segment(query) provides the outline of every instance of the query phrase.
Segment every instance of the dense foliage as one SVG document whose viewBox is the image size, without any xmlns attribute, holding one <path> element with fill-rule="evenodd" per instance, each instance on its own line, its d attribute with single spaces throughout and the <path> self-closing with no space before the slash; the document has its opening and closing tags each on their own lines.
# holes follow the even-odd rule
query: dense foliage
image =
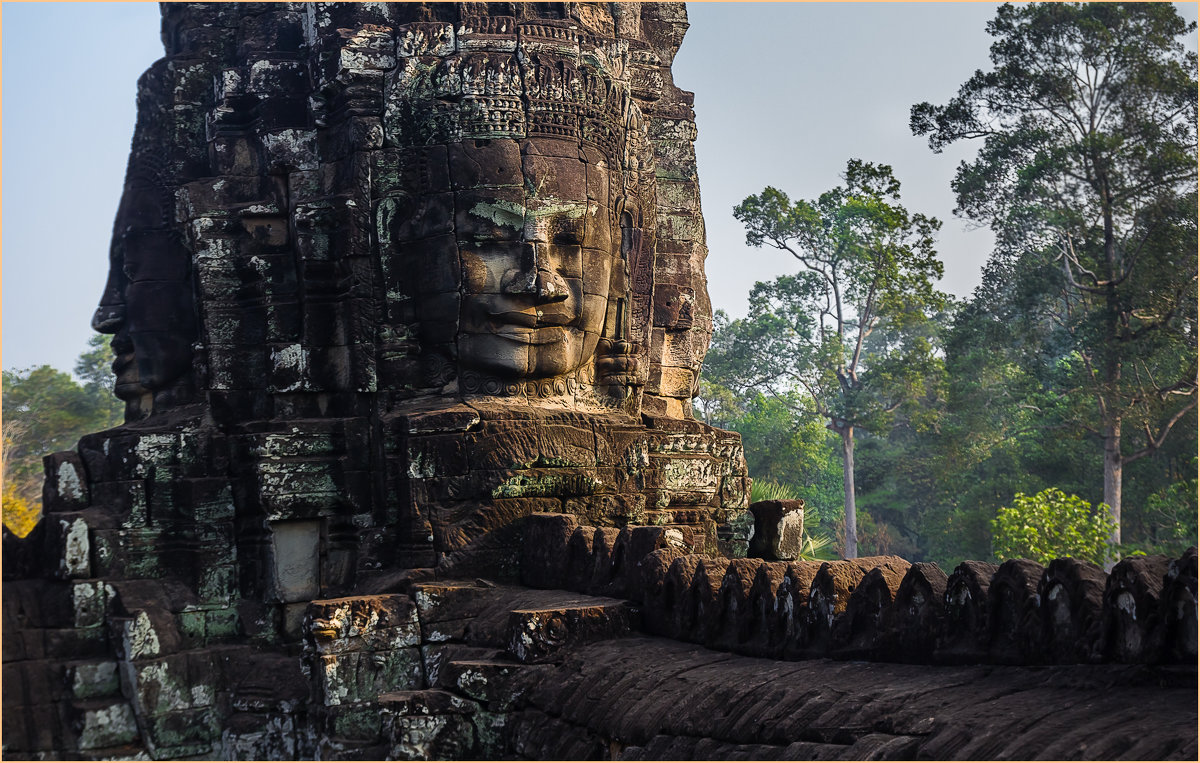
<svg viewBox="0 0 1200 763">
<path fill-rule="evenodd" d="M 991 316 L 1005 319 L 1011 354 L 1030 367 L 1030 352 L 1042 355 L 1033 378 L 1058 396 L 1048 414 L 1072 430 L 1088 433 L 1099 453 L 1104 497 L 1114 520 L 1113 543 L 1121 542 L 1123 468 L 1162 449 L 1172 430 L 1196 405 L 1196 279 L 1197 59 L 1181 42 L 1195 30 L 1167 3 L 1048 3 L 1001 7 L 990 25 L 992 70 L 976 72 L 946 106 L 915 105 L 910 126 L 937 150 L 958 140 L 982 140 L 976 160 L 961 165 L 953 185 L 961 214 L 992 227 L 999 243 L 981 292 Z"/>
<path fill-rule="evenodd" d="M 811 378 L 778 372 L 839 355 L 817 352 L 815 324 L 830 308 L 817 299 L 812 267 L 754 288 L 749 318 L 716 320 L 712 359 L 706 366 L 699 411 L 742 433 L 752 474 L 795 485 L 800 494 L 832 509 L 836 496 L 837 414 L 852 411 L 857 425 L 856 493 L 861 554 L 888 552 L 953 564 L 964 558 L 996 559 L 1016 553 L 1014 526 L 1000 509 L 1040 511 L 1046 526 L 1069 522 L 1082 504 L 1106 506 L 1112 535 L 1102 546 L 1063 545 L 1046 529 L 1023 555 L 1058 544 L 1058 553 L 1178 553 L 1196 541 L 1196 273 L 1196 59 L 1180 43 L 1193 30 L 1169 4 L 1056 4 L 1002 5 L 991 24 L 993 71 L 975 73 L 947 106 L 914 106 L 911 127 L 937 150 L 957 140 L 979 139 L 977 158 L 961 165 L 954 184 L 960 214 L 994 229 L 998 244 L 971 299 L 954 305 L 926 301 L 905 320 L 882 323 L 875 340 L 885 350 L 920 348 L 890 364 L 874 360 L 864 367 L 888 370 L 883 387 L 905 391 L 894 409 L 870 394 L 827 395 Z M 788 250 L 782 231 L 798 230 L 818 240 L 838 227 L 769 188 L 737 210 L 753 242 Z M 819 423 L 834 429 L 823 438 L 796 436 Z M 774 425 L 763 419 L 763 399 L 776 400 Z"/>
<path fill-rule="evenodd" d="M 1109 537 L 1114 526 L 1103 503 L 1095 512 L 1091 504 L 1075 495 L 1068 495 L 1056 488 L 1048 488 L 1033 496 L 1017 493 L 1009 506 L 1001 507 L 991 523 L 995 555 L 1000 560 L 1026 558 L 1045 564 L 1057 558 L 1069 557 L 1101 564 L 1110 556 Z"/>
<path fill-rule="evenodd" d="M 32 529 L 40 515 L 42 478 L 42 456 L 53 452 L 73 448 L 81 435 L 118 425 L 122 419 L 124 406 L 112 393 L 113 376 L 111 371 L 112 353 L 106 336 L 93 335 L 87 350 L 79 357 L 74 370 L 82 384 L 66 373 L 45 365 L 29 369 L 3 372 L 3 523 L 20 536 Z"/>
</svg>

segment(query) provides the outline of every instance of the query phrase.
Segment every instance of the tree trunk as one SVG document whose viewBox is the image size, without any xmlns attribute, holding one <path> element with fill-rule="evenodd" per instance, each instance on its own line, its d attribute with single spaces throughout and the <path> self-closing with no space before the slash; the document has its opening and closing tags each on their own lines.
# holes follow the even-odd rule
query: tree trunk
<svg viewBox="0 0 1200 763">
<path fill-rule="evenodd" d="M 1115 526 L 1110 538 L 1115 547 L 1110 554 L 1110 567 L 1118 558 L 1115 546 L 1121 543 L 1122 460 L 1121 453 L 1121 417 L 1115 417 L 1104 426 L 1104 501 L 1109 507 L 1110 514 Z"/>
<path fill-rule="evenodd" d="M 847 425 L 838 430 L 842 438 L 844 461 L 845 514 L 846 546 L 844 553 L 845 558 L 849 559 L 858 557 L 854 469 L 854 453 L 853 426 Z"/>
<path fill-rule="evenodd" d="M 1105 384 L 1103 392 L 1112 396 L 1101 405 L 1104 445 L 1104 501 L 1109 507 L 1110 514 L 1115 526 L 1110 536 L 1112 545 L 1104 568 L 1110 571 L 1120 556 L 1116 547 L 1121 541 L 1121 490 L 1122 486 L 1121 417 L 1108 408 L 1109 403 L 1119 405 L 1115 392 L 1121 376 L 1122 368 L 1119 340 L 1123 337 L 1119 318 L 1122 310 L 1116 288 L 1122 269 L 1118 256 L 1113 218 L 1113 202 L 1107 172 L 1102 172 L 1099 177 L 1104 230 L 1104 244 L 1107 268 L 1107 285 L 1105 293 L 1104 310 L 1107 335 L 1101 355 L 1105 360 Z"/>
</svg>

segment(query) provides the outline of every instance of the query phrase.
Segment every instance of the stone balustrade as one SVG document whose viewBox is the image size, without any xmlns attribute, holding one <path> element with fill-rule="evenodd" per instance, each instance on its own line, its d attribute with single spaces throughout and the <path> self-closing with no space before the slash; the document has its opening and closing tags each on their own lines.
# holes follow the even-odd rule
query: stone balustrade
<svg viewBox="0 0 1200 763">
<path fill-rule="evenodd" d="M 1182 557 L 1142 556 L 1122 560 L 1109 575 L 1093 563 L 1057 558 L 1045 567 L 1028 559 L 1010 560 L 1000 565 L 965 560 L 948 575 L 934 563 L 910 563 L 897 557 L 885 556 L 823 562 L 714 557 L 692 552 L 688 537 L 676 528 L 645 526 L 599 528 L 581 524 L 571 515 L 545 514 L 531 517 L 525 530 L 521 577 L 525 585 L 631 599 L 641 605 L 643 628 L 652 634 L 752 656 L 791 659 L 820 658 L 939 664 L 1193 663 L 1196 658 L 1196 549 L 1189 549 Z"/>
</svg>

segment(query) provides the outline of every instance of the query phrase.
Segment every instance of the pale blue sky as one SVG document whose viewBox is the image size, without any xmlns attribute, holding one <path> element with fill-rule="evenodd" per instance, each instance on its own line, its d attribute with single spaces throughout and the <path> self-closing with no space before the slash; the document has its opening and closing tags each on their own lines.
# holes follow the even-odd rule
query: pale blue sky
<svg viewBox="0 0 1200 763">
<path fill-rule="evenodd" d="M 745 313 L 747 293 L 754 283 L 794 269 L 786 254 L 745 248 L 741 226 L 730 215 L 734 204 L 772 184 L 796 198 L 811 198 L 839 182 L 838 174 L 850 157 L 893 165 L 909 208 L 944 220 L 939 249 L 947 269 L 942 288 L 965 298 L 976 285 L 992 241 L 988 230 L 965 231 L 965 223 L 952 217 L 953 198 L 948 185 L 958 161 L 973 154 L 973 147 L 956 147 L 936 156 L 908 130 L 908 107 L 919 101 L 945 102 L 976 69 L 988 66 L 985 22 L 994 15 L 994 3 L 745 3 L 690 3 L 691 26 L 673 70 L 677 85 L 694 92 L 699 134 L 697 149 L 710 255 L 707 267 L 713 304 L 735 315 Z M 89 320 L 106 277 L 108 245 L 134 122 L 136 79 L 162 52 L 156 3 L 8 3 L 2 5 L 3 63 L 3 368 L 12 369 L 47 363 L 68 371 L 90 336 Z M 1196 3 L 1175 4 L 1189 20 L 1196 20 Z"/>
</svg>

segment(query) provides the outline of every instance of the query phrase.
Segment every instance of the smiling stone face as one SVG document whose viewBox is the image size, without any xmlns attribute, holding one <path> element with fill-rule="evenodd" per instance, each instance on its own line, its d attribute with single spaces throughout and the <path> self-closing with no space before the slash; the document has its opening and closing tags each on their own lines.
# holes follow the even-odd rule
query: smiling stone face
<svg viewBox="0 0 1200 763">
<path fill-rule="evenodd" d="M 616 209 L 626 205 L 622 172 L 614 160 L 574 135 L 570 138 L 541 136 L 459 140 L 442 147 L 410 147 L 400 151 L 396 188 L 378 205 L 377 229 L 381 231 L 380 263 L 387 287 L 388 319 L 419 348 L 427 385 L 458 377 L 462 393 L 561 395 L 595 379 L 592 362 L 617 336 L 627 334 L 628 256 Z M 379 377 L 384 385 L 404 378 L 385 367 Z"/>
<path fill-rule="evenodd" d="M 155 65 L 139 93 L 139 119 L 122 207 L 114 231 L 111 277 L 94 325 L 114 334 L 119 392 L 133 421 L 187 403 L 207 403 L 233 421 L 357 410 L 367 395 L 381 395 L 387 410 L 420 400 L 490 396 L 543 398 L 584 411 L 649 411 L 685 419 L 711 326 L 703 276 L 704 247 L 692 148 L 691 97 L 663 79 L 687 21 L 676 6 L 518 6 L 502 17 L 480 8 L 436 5 L 399 13 L 399 6 L 337 6 L 304 36 L 304 50 L 337 58 L 345 69 L 316 85 L 294 60 L 227 60 Z M 186 36 L 173 42 L 190 56 L 203 44 Z M 170 22 L 190 31 L 193 18 L 182 12 Z"/>
<path fill-rule="evenodd" d="M 503 378 L 547 378 L 573 373 L 594 356 L 608 314 L 613 268 L 621 253 L 613 251 L 612 215 L 607 202 L 588 197 L 586 177 L 598 177 L 596 185 L 607 196 L 607 168 L 583 161 L 576 144 L 551 139 L 502 142 L 510 144 L 509 153 L 524 149 L 520 167 L 514 163 L 496 177 L 512 184 L 488 189 L 478 187 L 456 194 L 457 242 L 462 271 L 462 300 L 457 353 L 462 368 Z M 543 156 L 540 151 L 576 154 L 572 156 Z"/>
<path fill-rule="evenodd" d="M 613 76 L 622 66 L 580 56 L 579 49 L 549 49 L 534 30 L 515 41 L 516 57 L 494 38 L 485 43 L 498 50 L 429 57 L 410 67 L 388 95 L 384 132 L 399 144 L 394 172 L 382 180 L 384 196 L 377 208 L 381 263 L 392 336 L 404 338 L 393 357 L 419 358 L 419 377 L 412 383 L 414 362 L 381 365 L 381 383 L 441 391 L 455 388 L 464 395 L 567 397 L 575 405 L 637 408 L 637 391 L 644 384 L 649 332 L 649 283 L 642 279 L 640 311 L 633 310 L 633 270 L 648 274 L 653 250 L 635 210 L 653 209 L 653 179 L 644 119 L 625 82 Z"/>
</svg>

